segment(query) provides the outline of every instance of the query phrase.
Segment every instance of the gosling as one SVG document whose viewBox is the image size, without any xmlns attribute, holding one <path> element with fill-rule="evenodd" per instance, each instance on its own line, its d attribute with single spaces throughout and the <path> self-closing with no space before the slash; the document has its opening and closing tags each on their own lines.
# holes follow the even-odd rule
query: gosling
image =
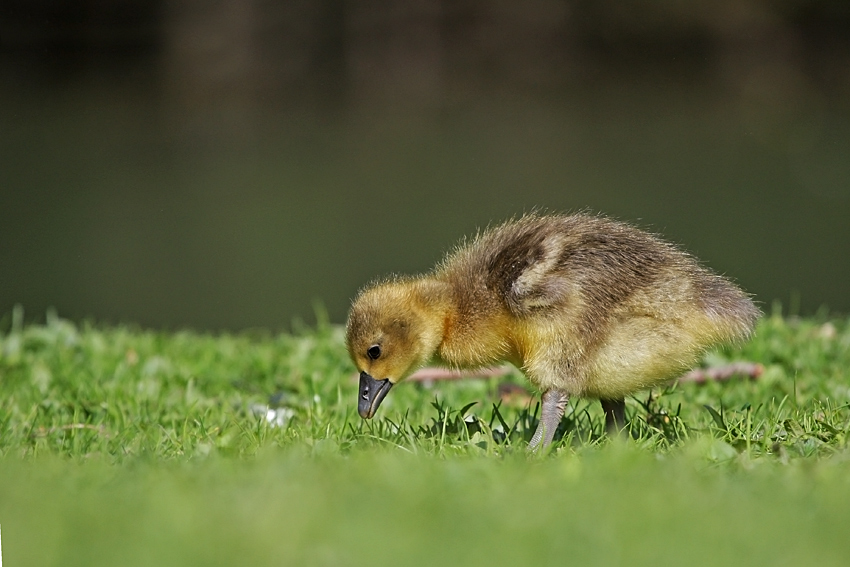
<svg viewBox="0 0 850 567">
<path fill-rule="evenodd" d="M 693 257 L 657 237 L 622 222 L 591 215 L 528 215 L 482 232 L 469 243 L 463 242 L 429 273 L 416 277 L 396 277 L 372 284 L 357 294 L 350 311 L 346 332 L 347 350 L 360 373 L 358 411 L 362 418 L 371 419 L 391 387 L 428 362 L 456 368 L 483 367 L 506 361 L 518 367 L 542 393 L 540 421 L 528 447 L 532 452 L 550 445 L 570 395 L 601 400 L 608 432 L 621 431 L 625 423 L 625 396 L 666 382 L 696 364 L 707 348 L 748 339 L 760 314 L 748 295 L 724 278 L 701 266 Z"/>
</svg>

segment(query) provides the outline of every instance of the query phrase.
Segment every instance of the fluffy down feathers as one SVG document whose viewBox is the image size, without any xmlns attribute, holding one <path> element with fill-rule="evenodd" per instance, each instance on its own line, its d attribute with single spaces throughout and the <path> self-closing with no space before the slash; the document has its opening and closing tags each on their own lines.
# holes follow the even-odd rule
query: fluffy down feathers
<svg viewBox="0 0 850 567">
<path fill-rule="evenodd" d="M 552 216 L 529 215 L 486 230 L 468 243 L 461 245 L 428 275 L 380 282 L 364 289 L 353 302 L 347 329 L 347 346 L 356 366 L 368 375 L 397 382 L 431 359 L 456 367 L 480 366 L 506 360 L 520 367 L 534 384 L 545 390 L 555 388 L 570 395 L 615 399 L 664 381 L 693 365 L 707 347 L 747 339 L 759 314 L 749 297 L 733 284 L 699 265 L 691 256 L 652 235 L 624 223 L 590 215 Z M 380 359 L 369 358 L 367 350 L 376 344 L 381 347 Z"/>
</svg>

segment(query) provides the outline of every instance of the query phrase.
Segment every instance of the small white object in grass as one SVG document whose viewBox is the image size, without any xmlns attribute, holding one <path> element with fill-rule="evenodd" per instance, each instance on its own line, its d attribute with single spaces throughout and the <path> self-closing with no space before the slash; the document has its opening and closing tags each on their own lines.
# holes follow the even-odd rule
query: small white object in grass
<svg viewBox="0 0 850 567">
<path fill-rule="evenodd" d="M 289 408 L 282 408 L 272 409 L 270 408 L 266 413 L 265 417 L 268 423 L 274 427 L 283 427 L 290 418 L 294 416 L 294 411 Z"/>
<path fill-rule="evenodd" d="M 271 408 L 268 406 L 259 404 L 251 405 L 251 410 L 254 415 L 259 417 L 261 416 L 273 427 L 282 427 L 286 425 L 287 421 L 294 416 L 294 411 L 290 408 Z"/>
</svg>

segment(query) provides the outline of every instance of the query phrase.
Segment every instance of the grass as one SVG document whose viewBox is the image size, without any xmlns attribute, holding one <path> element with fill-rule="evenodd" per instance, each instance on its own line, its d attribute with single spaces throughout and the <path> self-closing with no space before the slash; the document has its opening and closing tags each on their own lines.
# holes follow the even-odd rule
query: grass
<svg viewBox="0 0 850 567">
<path fill-rule="evenodd" d="M 571 560 L 592 565 L 689 563 L 708 566 L 734 563 L 843 565 L 850 554 L 850 449 L 850 321 L 818 317 L 807 319 L 781 317 L 777 309 L 760 323 L 755 339 L 741 348 L 710 353 L 707 364 L 743 359 L 763 363 L 766 372 L 757 380 L 679 385 L 640 394 L 627 402 L 632 439 L 611 441 L 602 434 L 603 415 L 595 402 L 572 400 L 552 451 L 545 456 L 527 457 L 524 447 L 536 424 L 535 404 L 498 401 L 498 378 L 433 385 L 405 384 L 393 389 L 374 420 L 365 422 L 356 415 L 356 385 L 339 328 L 320 319 L 316 328 L 287 333 L 200 334 L 74 324 L 48 312 L 46 323 L 25 325 L 19 309 L 6 319 L 0 338 L 0 522 L 7 565 L 304 565 L 559 564 Z M 517 373 L 508 380 L 524 384 Z"/>
</svg>

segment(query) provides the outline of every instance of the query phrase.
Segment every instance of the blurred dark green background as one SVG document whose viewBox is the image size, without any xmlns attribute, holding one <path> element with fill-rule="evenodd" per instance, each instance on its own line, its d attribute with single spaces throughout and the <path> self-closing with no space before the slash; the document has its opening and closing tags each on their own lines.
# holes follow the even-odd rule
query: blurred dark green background
<svg viewBox="0 0 850 567">
<path fill-rule="evenodd" d="M 530 209 L 601 211 L 663 233 L 751 291 L 767 307 L 775 299 L 799 304 L 804 314 L 825 305 L 834 311 L 850 312 L 850 2 L 789 0 L 669 1 L 310 1 L 222 0 L 217 2 L 4 0 L 0 7 L 0 314 L 21 302 L 32 319 L 54 305 L 62 316 L 172 328 L 235 329 L 258 326 L 285 329 L 296 316 L 311 322 L 314 298 L 324 303 L 334 321 L 343 321 L 349 300 L 359 287 L 378 274 L 425 271 L 465 233 Z"/>
</svg>

